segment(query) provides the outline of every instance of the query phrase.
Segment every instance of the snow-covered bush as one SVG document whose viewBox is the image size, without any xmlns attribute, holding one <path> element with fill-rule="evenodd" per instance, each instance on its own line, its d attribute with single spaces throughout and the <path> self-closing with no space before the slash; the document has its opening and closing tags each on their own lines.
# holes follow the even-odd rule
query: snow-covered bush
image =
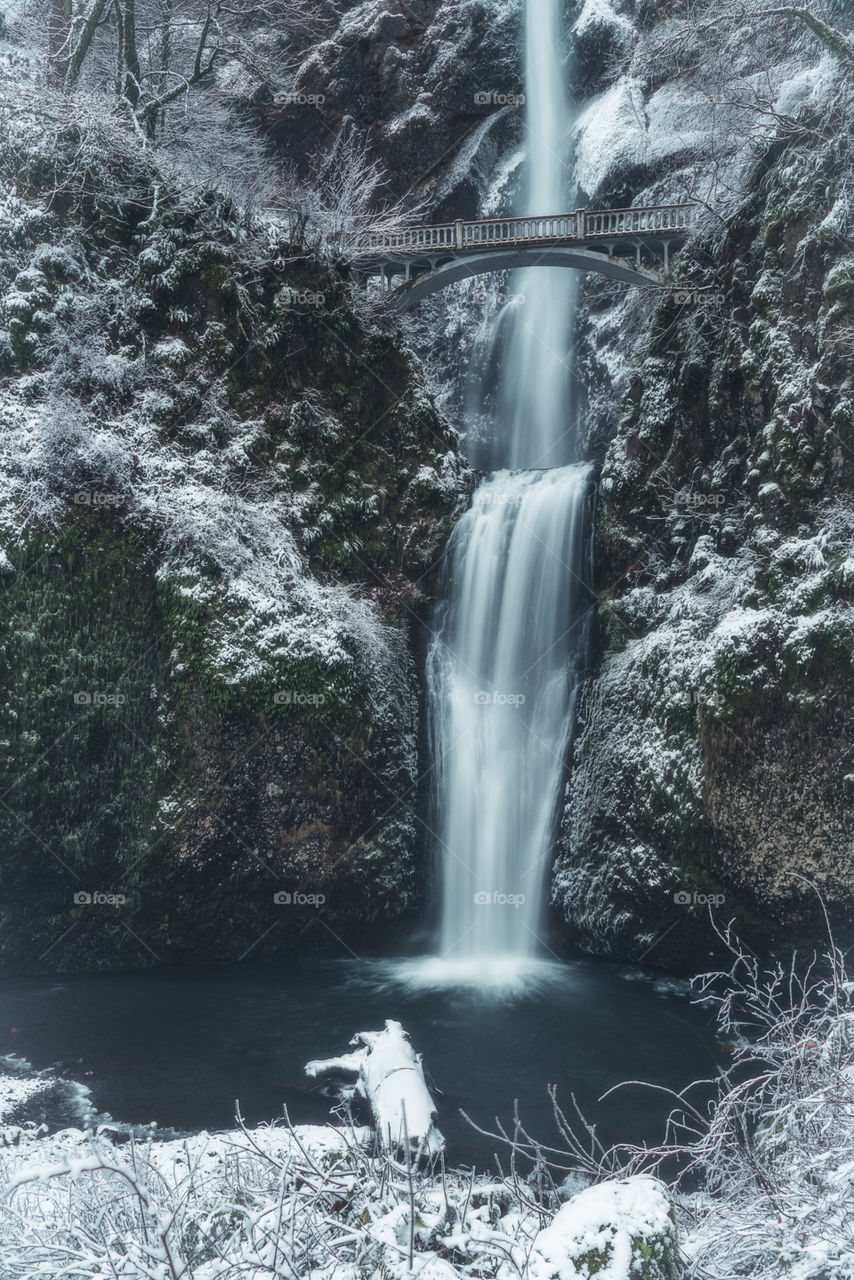
<svg viewBox="0 0 854 1280">
<path fill-rule="evenodd" d="M 528 1135 L 517 1116 L 511 1129 L 500 1126 L 489 1136 L 509 1149 L 515 1191 L 525 1168 L 532 1167 L 526 1187 L 539 1189 L 539 1201 L 553 1211 L 562 1196 L 561 1177 L 575 1190 L 579 1175 L 594 1185 L 561 1209 L 544 1244 L 532 1252 L 531 1277 L 597 1274 L 589 1271 L 541 1272 L 532 1263 L 538 1252 L 553 1261 L 558 1236 L 566 1248 L 596 1236 L 617 1256 L 626 1256 L 634 1207 L 658 1243 L 653 1257 L 666 1269 L 637 1274 L 668 1275 L 678 1247 L 678 1274 L 688 1280 L 854 1280 L 854 1223 L 850 1214 L 854 1188 L 854 984 L 846 973 L 843 954 L 832 945 L 828 956 L 808 962 L 795 955 L 788 966 L 778 962 L 766 968 L 726 930 L 721 939 L 734 955 L 731 969 L 697 978 L 698 1000 L 717 1005 L 719 1032 L 733 1059 L 714 1081 L 701 1081 L 678 1094 L 664 1142 L 658 1146 L 618 1145 L 605 1149 L 579 1112 L 570 1120 L 552 1093 L 559 1140 L 551 1146 Z M 659 1196 L 662 1185 L 668 1185 L 674 1214 L 672 1236 L 666 1229 L 667 1202 Z M 619 1195 L 626 1177 L 638 1194 Z M 622 1218 L 605 1207 L 619 1201 Z M 642 1180 L 651 1179 L 649 1196 Z"/>
<path fill-rule="evenodd" d="M 516 1179 L 497 1180 L 438 1169 L 423 1175 L 369 1149 L 365 1131 L 272 1126 L 250 1131 L 240 1131 L 179 1141 L 117 1144 L 109 1130 L 95 1135 L 69 1129 L 44 1140 L 24 1131 L 16 1145 L 0 1155 L 4 1191 L 0 1209 L 0 1265 L 5 1280 L 110 1275 L 128 1280 L 261 1280 L 265 1276 L 318 1280 L 396 1280 L 417 1275 L 434 1280 L 669 1280 L 678 1276 L 673 1211 L 663 1186 L 650 1177 L 635 1177 L 585 1190 L 553 1215 Z"/>
<path fill-rule="evenodd" d="M 652 1177 L 638 1176 L 608 1181 L 585 1189 L 560 1208 L 551 1223 L 535 1237 L 527 1264 L 529 1280 L 577 1280 L 581 1277 L 598 1277 L 602 1280 L 620 1277 L 641 1277 L 645 1280 L 673 1280 L 680 1273 L 675 1210 L 663 1185 Z"/>
<path fill-rule="evenodd" d="M 680 1200 L 689 1257 L 688 1276 L 720 1279 L 743 1276 L 758 1280 L 777 1280 L 782 1274 L 793 1280 L 850 1280 L 854 1275 L 854 1221 L 850 1212 L 854 1190 L 854 984 L 847 979 L 842 953 L 833 949 L 822 965 L 775 965 L 766 972 L 755 958 L 738 949 L 735 962 L 725 981 L 724 995 L 714 995 L 720 974 L 706 979 L 704 994 L 718 1000 L 721 1032 L 734 1042 L 734 1063 L 721 1079 L 708 1123 L 689 1112 L 676 1121 L 670 1154 L 684 1160 L 681 1180 L 698 1179 L 702 1192 Z"/>
</svg>

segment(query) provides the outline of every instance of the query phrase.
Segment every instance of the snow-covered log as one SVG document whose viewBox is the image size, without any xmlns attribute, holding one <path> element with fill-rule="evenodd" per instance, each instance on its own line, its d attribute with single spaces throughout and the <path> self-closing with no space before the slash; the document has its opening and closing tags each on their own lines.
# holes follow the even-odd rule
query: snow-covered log
<svg viewBox="0 0 854 1280">
<path fill-rule="evenodd" d="M 415 1052 L 408 1034 L 398 1021 L 386 1020 L 384 1031 L 358 1033 L 350 1042 L 353 1052 L 339 1057 L 309 1062 L 304 1069 L 310 1077 L 337 1078 L 352 1082 L 341 1089 L 342 1095 L 362 1097 L 369 1105 L 380 1144 L 389 1151 L 405 1148 L 408 1139 L 410 1154 L 416 1157 L 436 1155 L 444 1149 L 444 1139 L 437 1126 L 437 1110 L 425 1080 L 421 1056 Z"/>
</svg>

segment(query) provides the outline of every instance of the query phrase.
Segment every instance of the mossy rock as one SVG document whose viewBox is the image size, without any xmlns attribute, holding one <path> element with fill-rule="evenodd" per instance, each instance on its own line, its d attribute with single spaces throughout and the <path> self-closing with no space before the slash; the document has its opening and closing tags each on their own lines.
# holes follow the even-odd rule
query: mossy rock
<svg viewBox="0 0 854 1280">
<path fill-rule="evenodd" d="M 60 534 L 35 536 L 25 547 L 9 551 L 14 571 L 2 577 L 4 615 L 0 637 L 0 678 L 5 689 L 0 774 L 6 799 L 2 816 L 4 856 L 0 868 L 4 900 L 23 903 L 40 885 L 42 915 L 70 911 L 74 890 L 106 890 L 123 880 L 124 870 L 143 860 L 157 801 L 155 755 L 159 738 L 155 690 L 165 675 L 162 647 L 151 627 L 156 614 L 154 579 L 149 550 L 142 539 L 125 534 L 107 512 L 79 511 Z"/>
<path fill-rule="evenodd" d="M 678 1280 L 683 1274 L 679 1253 L 675 1211 L 663 1184 L 646 1175 L 591 1186 L 564 1204 L 550 1225 L 535 1237 L 530 1262 L 530 1275 L 539 1280 L 595 1280 Z"/>
<path fill-rule="evenodd" d="M 843 302 L 849 305 L 854 304 L 854 254 L 848 254 L 835 263 L 828 273 L 825 281 L 824 294 L 826 299 L 830 302 Z"/>
</svg>

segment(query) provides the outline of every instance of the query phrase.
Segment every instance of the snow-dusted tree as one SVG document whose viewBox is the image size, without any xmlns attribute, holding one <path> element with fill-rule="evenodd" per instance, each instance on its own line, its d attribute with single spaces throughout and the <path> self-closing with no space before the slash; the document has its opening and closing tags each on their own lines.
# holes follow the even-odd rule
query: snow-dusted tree
<svg viewBox="0 0 854 1280">
<path fill-rule="evenodd" d="M 654 29 L 646 51 L 660 64 L 663 60 L 684 61 L 693 66 L 703 62 L 716 62 L 749 39 L 758 52 L 757 36 L 799 30 L 810 32 L 850 73 L 854 75 L 854 6 L 847 0 L 811 0 L 797 4 L 781 4 L 769 0 L 684 0 L 669 8 L 668 20 Z"/>
<path fill-rule="evenodd" d="M 651 85 L 680 81 L 697 103 L 705 99 L 703 127 L 708 139 L 705 157 L 683 174 L 684 196 L 710 205 L 718 215 L 739 204 L 750 181 L 775 146 L 808 138 L 820 147 L 837 148 L 841 210 L 849 203 L 850 169 L 846 144 L 854 114 L 854 6 L 847 0 L 811 0 L 798 4 L 780 4 L 770 0 L 678 0 L 667 6 L 663 20 L 645 30 L 634 49 L 620 57 L 622 72 Z"/>
<path fill-rule="evenodd" d="M 146 136 L 153 137 L 169 105 L 187 97 L 195 86 L 213 85 L 215 69 L 230 62 L 245 69 L 253 79 L 277 84 L 286 61 L 284 50 L 302 50 L 336 21 L 337 10 L 333 0 L 229 0 L 228 4 L 207 0 L 31 0 L 18 20 L 25 26 L 29 39 L 44 47 L 50 84 L 70 92 L 81 84 L 113 92 L 131 111 L 135 123 Z"/>
<path fill-rule="evenodd" d="M 367 233 L 377 233 L 415 221 L 425 213 L 426 201 L 407 195 L 389 203 L 383 199 L 388 180 L 382 166 L 372 157 L 366 136 L 345 123 L 330 149 L 312 158 L 312 177 L 307 181 L 291 171 L 281 185 L 274 210 L 286 225 L 291 242 L 322 252 L 348 257 Z"/>
<path fill-rule="evenodd" d="M 822 961 L 772 965 L 766 969 L 728 933 L 724 935 L 735 957 L 729 973 L 707 976 L 702 994 L 719 1004 L 719 1028 L 732 1047 L 734 1065 L 719 1078 L 716 1098 L 706 1116 L 685 1101 L 672 1118 L 671 1141 L 656 1151 L 635 1150 L 629 1168 L 657 1171 L 673 1160 L 682 1180 L 700 1184 L 706 1195 L 682 1199 L 683 1225 L 690 1234 L 693 1263 L 687 1275 L 701 1277 L 751 1276 L 754 1280 L 774 1280 L 784 1271 L 803 1276 L 850 1276 L 854 1267 L 854 1231 L 850 1210 L 854 1182 L 854 1003 L 842 953 L 833 945 Z"/>
</svg>

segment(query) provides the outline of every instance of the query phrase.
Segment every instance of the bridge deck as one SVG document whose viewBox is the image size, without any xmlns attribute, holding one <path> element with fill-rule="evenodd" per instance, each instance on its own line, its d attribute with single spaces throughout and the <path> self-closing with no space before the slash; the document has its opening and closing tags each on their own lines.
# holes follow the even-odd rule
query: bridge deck
<svg viewBox="0 0 854 1280">
<path fill-rule="evenodd" d="M 437 225 L 407 227 L 360 235 L 350 245 L 352 254 L 378 262 L 439 255 L 443 256 L 506 248 L 600 242 L 604 247 L 650 240 L 667 241 L 683 239 L 696 223 L 700 205 L 685 204 L 611 210 L 578 210 L 573 213 L 535 217 L 520 217 L 451 222 Z"/>
</svg>

